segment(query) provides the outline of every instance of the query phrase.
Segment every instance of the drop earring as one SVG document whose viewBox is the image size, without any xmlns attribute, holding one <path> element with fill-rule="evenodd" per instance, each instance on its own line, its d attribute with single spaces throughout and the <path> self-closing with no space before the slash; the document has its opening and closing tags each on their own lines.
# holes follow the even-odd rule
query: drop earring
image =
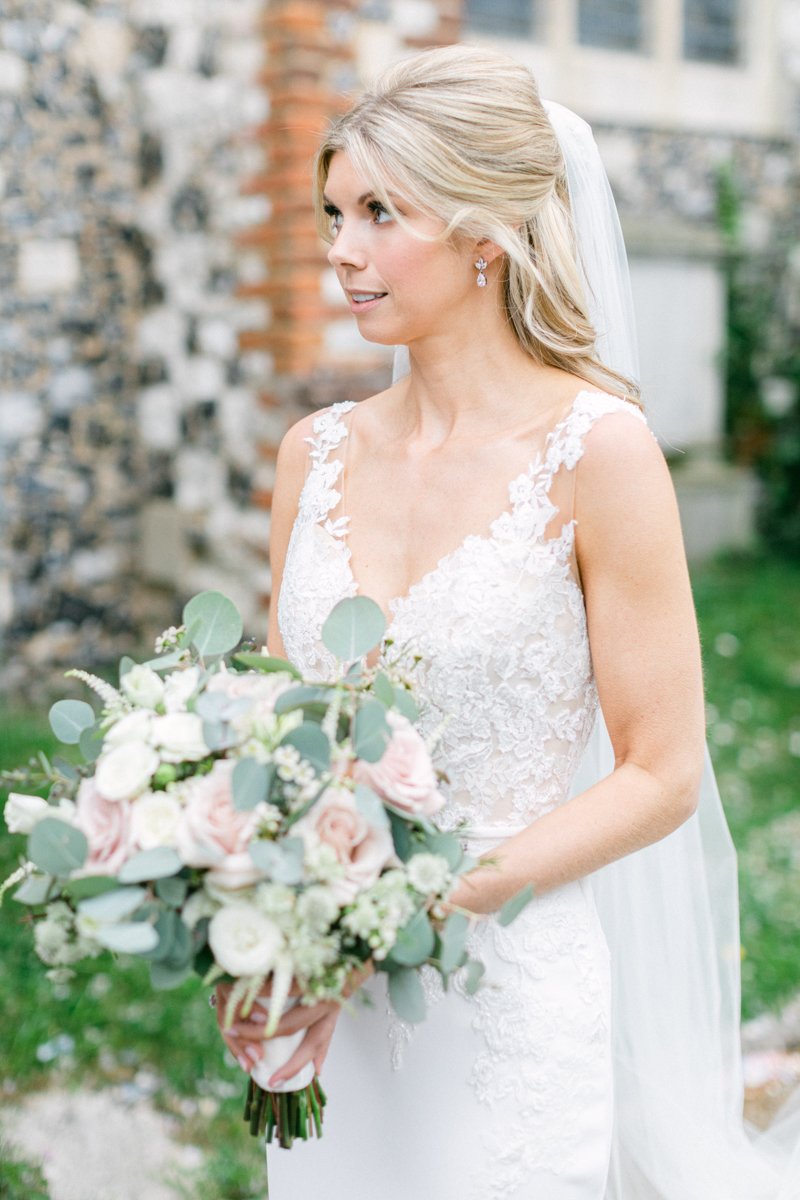
<svg viewBox="0 0 800 1200">
<path fill-rule="evenodd" d="M 486 276 L 484 273 L 488 265 L 487 261 L 481 256 L 475 263 L 474 265 L 478 271 L 478 273 L 476 282 L 478 287 L 485 287 L 487 282 Z"/>
</svg>

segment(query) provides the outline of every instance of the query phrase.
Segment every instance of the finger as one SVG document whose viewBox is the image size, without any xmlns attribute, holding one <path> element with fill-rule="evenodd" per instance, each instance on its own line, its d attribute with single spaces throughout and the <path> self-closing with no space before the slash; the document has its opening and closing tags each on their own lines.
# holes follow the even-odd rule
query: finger
<svg viewBox="0 0 800 1200">
<path fill-rule="evenodd" d="M 322 1019 L 330 1014 L 333 1002 L 327 1001 L 322 1001 L 312 1006 L 296 1006 L 287 1013 L 282 1016 L 272 1036 L 279 1037 L 296 1033 L 305 1028 L 312 1026 Z M 265 1037 L 263 1029 L 260 1036 Z"/>
<path fill-rule="evenodd" d="M 281 1068 L 270 1077 L 269 1082 L 270 1086 L 276 1086 L 296 1074 L 310 1062 L 320 1063 L 324 1061 L 336 1021 L 335 1016 L 329 1016 L 318 1022 L 311 1028 L 293 1054 Z"/>
</svg>

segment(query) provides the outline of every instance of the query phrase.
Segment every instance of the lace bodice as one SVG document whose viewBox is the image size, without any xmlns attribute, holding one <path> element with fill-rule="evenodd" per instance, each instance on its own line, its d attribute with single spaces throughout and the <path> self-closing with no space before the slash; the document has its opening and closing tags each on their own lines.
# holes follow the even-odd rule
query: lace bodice
<svg viewBox="0 0 800 1200">
<path fill-rule="evenodd" d="M 406 648 L 423 656 L 415 676 L 424 708 L 420 724 L 424 736 L 440 733 L 434 760 L 447 772 L 447 805 L 436 819 L 446 829 L 465 821 L 473 828 L 512 829 L 527 824 L 563 801 L 592 726 L 597 704 L 582 592 L 572 566 L 575 520 L 571 514 L 561 521 L 551 493 L 558 472 L 573 472 L 582 455 L 586 435 L 597 420 L 607 413 L 626 412 L 643 421 L 637 406 L 605 393 L 582 391 L 528 468 L 510 482 L 508 507 L 495 518 L 487 535 L 469 535 L 398 599 L 393 599 L 381 654 Z M 319 639 L 322 623 L 336 601 L 359 593 L 350 565 L 347 515 L 334 519 L 344 464 L 340 451 L 348 431 L 344 418 L 354 403 L 343 401 L 319 413 L 313 423 L 309 469 L 288 546 L 279 599 L 279 626 L 288 657 L 307 677 L 332 678 L 338 666 Z"/>
</svg>

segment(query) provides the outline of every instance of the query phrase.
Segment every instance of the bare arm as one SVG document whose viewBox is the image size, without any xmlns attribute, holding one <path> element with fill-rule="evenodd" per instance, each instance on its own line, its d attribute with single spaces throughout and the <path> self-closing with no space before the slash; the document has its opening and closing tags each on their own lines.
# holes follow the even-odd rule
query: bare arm
<svg viewBox="0 0 800 1200">
<path fill-rule="evenodd" d="M 588 435 L 576 482 L 577 554 L 585 595 L 590 643 L 598 692 L 615 754 L 615 768 L 607 778 L 548 813 L 491 853 L 498 865 L 483 867 L 460 879 L 451 901 L 483 914 L 494 911 L 529 882 L 539 894 L 586 875 L 669 834 L 695 811 L 703 762 L 704 720 L 700 647 L 674 492 L 665 459 L 648 430 L 629 414 L 619 413 L 602 417 Z"/>
<path fill-rule="evenodd" d="M 299 498 L 305 478 L 309 447 L 304 438 L 311 434 L 313 421 L 316 414 L 312 413 L 293 424 L 281 440 L 276 465 L 276 472 L 271 511 L 269 556 L 271 575 L 271 594 L 268 635 L 268 647 L 271 654 L 285 658 L 286 654 L 278 626 L 278 601 L 287 548 L 292 528 L 297 514 Z"/>
</svg>

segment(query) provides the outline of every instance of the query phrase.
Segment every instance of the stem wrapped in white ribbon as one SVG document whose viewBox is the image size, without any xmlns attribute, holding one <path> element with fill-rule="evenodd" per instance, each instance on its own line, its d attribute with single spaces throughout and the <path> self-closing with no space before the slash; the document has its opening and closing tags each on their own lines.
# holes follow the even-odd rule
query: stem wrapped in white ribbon
<svg viewBox="0 0 800 1200">
<path fill-rule="evenodd" d="M 289 1060 L 302 1041 L 306 1032 L 305 1028 L 296 1033 L 284 1036 L 266 1038 L 263 1043 L 263 1055 L 251 1071 L 251 1077 L 256 1084 L 266 1091 L 277 1093 L 299 1091 L 311 1083 L 315 1073 L 314 1062 L 310 1062 L 289 1079 L 276 1085 L 271 1085 L 268 1079 Z M 281 1017 L 299 1002 L 295 997 L 286 998 L 280 1010 Z M 270 1009 L 270 999 L 258 997 L 256 1003 L 266 1009 Z"/>
</svg>

